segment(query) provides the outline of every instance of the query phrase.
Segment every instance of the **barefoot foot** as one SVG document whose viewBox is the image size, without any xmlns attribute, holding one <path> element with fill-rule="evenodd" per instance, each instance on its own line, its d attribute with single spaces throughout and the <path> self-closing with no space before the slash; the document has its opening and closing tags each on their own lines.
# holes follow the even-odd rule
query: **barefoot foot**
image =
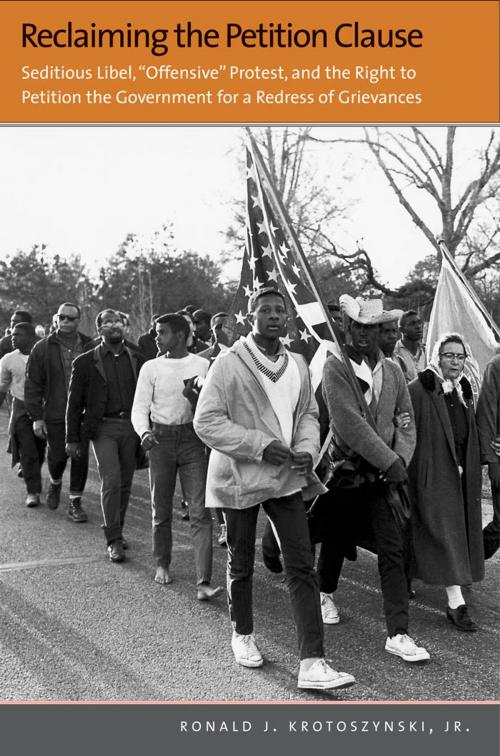
<svg viewBox="0 0 500 756">
<path fill-rule="evenodd" d="M 164 585 L 168 584 L 172 582 L 167 569 L 163 567 L 159 566 L 156 571 L 155 578 L 154 576 L 154 581 L 160 584 Z"/>
</svg>

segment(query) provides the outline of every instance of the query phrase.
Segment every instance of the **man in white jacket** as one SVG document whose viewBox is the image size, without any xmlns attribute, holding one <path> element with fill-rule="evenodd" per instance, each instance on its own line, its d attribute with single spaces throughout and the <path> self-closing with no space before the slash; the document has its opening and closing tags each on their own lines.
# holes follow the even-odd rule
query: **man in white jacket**
<svg viewBox="0 0 500 756">
<path fill-rule="evenodd" d="M 287 318 L 285 302 L 280 291 L 263 287 L 250 298 L 249 315 L 253 325 L 252 332 L 214 362 L 202 389 L 194 420 L 195 432 L 212 449 L 207 480 L 206 503 L 207 507 L 223 507 L 227 526 L 228 566 L 228 601 L 233 628 L 232 647 L 237 662 L 248 667 L 260 667 L 264 662 L 253 635 L 252 586 L 257 518 L 260 503 L 276 528 L 280 541 L 298 636 L 300 659 L 298 686 L 305 689 L 327 689 L 347 687 L 355 682 L 351 675 L 333 670 L 324 660 L 323 633 L 319 594 L 303 500 L 325 490 L 313 470 L 313 463 L 319 451 L 318 411 L 311 386 L 308 368 L 302 357 L 286 351 L 280 340 Z"/>
</svg>

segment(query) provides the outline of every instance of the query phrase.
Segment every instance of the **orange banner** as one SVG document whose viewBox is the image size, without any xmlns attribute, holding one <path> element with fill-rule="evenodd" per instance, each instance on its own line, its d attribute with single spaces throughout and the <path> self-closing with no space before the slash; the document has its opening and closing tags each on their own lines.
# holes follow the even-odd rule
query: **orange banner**
<svg viewBox="0 0 500 756">
<path fill-rule="evenodd" d="M 76 2 L 0 2 L 2 74 L 0 120 L 5 123 L 89 122 L 170 123 L 433 123 L 442 122 L 482 123 L 500 121 L 499 88 L 499 4 L 498 0 L 383 2 L 221 2 Z"/>
</svg>

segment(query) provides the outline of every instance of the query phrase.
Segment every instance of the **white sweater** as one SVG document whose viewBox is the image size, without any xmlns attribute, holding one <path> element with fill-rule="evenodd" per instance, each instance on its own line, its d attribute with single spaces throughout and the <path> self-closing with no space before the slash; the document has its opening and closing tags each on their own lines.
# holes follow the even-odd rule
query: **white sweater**
<svg viewBox="0 0 500 756">
<path fill-rule="evenodd" d="M 195 377 L 205 377 L 208 371 L 209 363 L 205 358 L 189 353 L 186 357 L 175 359 L 162 356 L 146 362 L 140 370 L 131 415 L 132 423 L 137 434 L 141 437 L 151 429 L 150 421 L 166 425 L 179 425 L 193 422 L 193 413 L 190 402 L 182 395 L 185 380 Z"/>
</svg>

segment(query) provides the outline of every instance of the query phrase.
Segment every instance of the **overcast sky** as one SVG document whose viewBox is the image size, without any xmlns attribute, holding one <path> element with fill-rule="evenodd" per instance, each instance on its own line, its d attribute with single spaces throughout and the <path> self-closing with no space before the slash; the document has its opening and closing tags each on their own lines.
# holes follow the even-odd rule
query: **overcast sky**
<svg viewBox="0 0 500 756">
<path fill-rule="evenodd" d="M 0 252 L 3 257 L 19 249 L 28 250 L 36 243 L 45 243 L 51 253 L 79 253 L 92 268 L 114 252 L 130 231 L 147 237 L 166 223 L 172 222 L 178 247 L 217 257 L 225 244 L 223 233 L 232 220 L 231 199 L 244 193 L 241 166 L 244 156 L 240 141 L 242 130 L 235 127 L 1 127 L 0 132 L 0 209 Z M 432 252 L 430 245 L 401 209 L 377 168 L 367 166 L 356 149 L 311 146 L 318 173 L 333 193 L 340 192 L 343 200 L 352 203 L 347 217 L 335 230 L 333 240 L 354 250 L 358 238 L 370 253 L 383 279 L 393 286 L 401 284 L 415 262 Z M 466 180 L 474 151 L 484 138 L 484 128 L 461 128 L 459 137 L 462 147 L 458 156 L 458 176 Z M 321 136 L 352 135 L 360 131 L 344 127 L 316 129 Z M 439 219 L 424 206 L 428 221 L 439 234 Z M 230 278 L 237 277 L 237 265 L 225 271 Z M 350 181 L 342 181 L 342 165 L 348 169 Z"/>
</svg>

